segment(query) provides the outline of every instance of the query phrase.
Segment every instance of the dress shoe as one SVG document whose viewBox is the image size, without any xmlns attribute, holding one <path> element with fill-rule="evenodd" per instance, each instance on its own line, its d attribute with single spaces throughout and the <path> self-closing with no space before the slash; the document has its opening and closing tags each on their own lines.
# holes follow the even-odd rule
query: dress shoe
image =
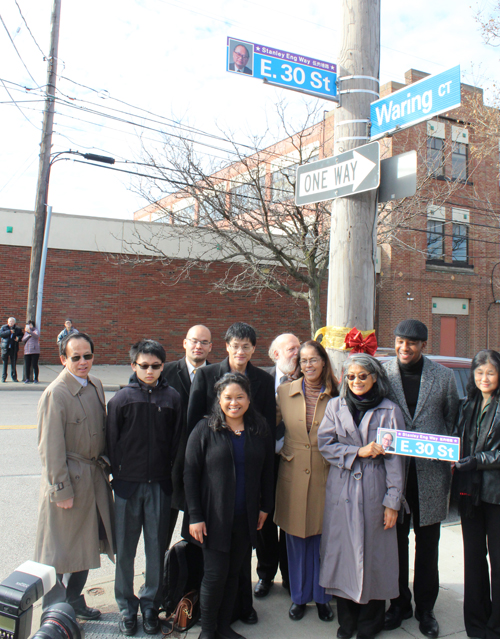
<svg viewBox="0 0 500 639">
<path fill-rule="evenodd" d="M 244 623 L 248 625 L 253 625 L 257 623 L 258 621 L 258 616 L 256 611 L 253 607 L 248 615 L 243 615 L 238 619 Z"/>
<path fill-rule="evenodd" d="M 154 635 L 158 633 L 160 629 L 160 622 L 158 616 L 158 612 L 151 608 L 144 611 L 142 617 L 143 615 L 143 629 L 146 634 Z"/>
<path fill-rule="evenodd" d="M 254 593 L 255 597 L 259 598 L 263 598 L 267 596 L 274 582 L 267 580 L 263 579 L 259 579 L 254 589 Z"/>
<path fill-rule="evenodd" d="M 301 620 L 303 617 L 305 613 L 306 608 L 306 604 L 298 604 L 292 603 L 292 604 L 289 610 L 289 615 L 290 619 L 295 620 Z"/>
<path fill-rule="evenodd" d="M 101 611 L 97 609 L 91 608 L 85 604 L 82 606 L 74 609 L 77 620 L 78 619 L 86 621 L 98 619 L 101 615 Z"/>
<path fill-rule="evenodd" d="M 339 627 L 337 631 L 337 639 L 349 639 L 353 636 L 353 632 L 349 632 L 340 626 Z"/>
<path fill-rule="evenodd" d="M 318 616 L 320 620 L 327 622 L 334 620 L 334 614 L 329 602 L 325 603 L 315 603 L 318 611 Z"/>
<path fill-rule="evenodd" d="M 434 614 L 433 610 L 425 611 L 416 609 L 415 615 L 416 619 L 420 622 L 419 625 L 420 632 L 425 636 L 431 639 L 436 639 L 439 634 L 439 626 Z"/>
<path fill-rule="evenodd" d="M 289 581 L 284 579 L 282 582 L 282 587 L 288 591 L 290 594 L 290 588 Z"/>
<path fill-rule="evenodd" d="M 215 639 L 215 631 L 210 631 L 202 630 L 200 634 L 199 635 L 198 639 Z"/>
<path fill-rule="evenodd" d="M 137 616 L 131 617 L 126 617 L 122 616 L 119 621 L 119 629 L 120 633 L 129 636 L 134 636 L 137 631 Z"/>
<path fill-rule="evenodd" d="M 236 632 L 231 628 L 227 627 L 216 631 L 215 635 L 216 639 L 244 639 L 246 638 Z"/>
<path fill-rule="evenodd" d="M 401 626 L 402 621 L 411 618 L 413 613 L 411 606 L 407 607 L 402 607 L 395 604 L 391 604 L 389 608 L 385 614 L 383 630 L 392 630 L 397 628 Z"/>
</svg>

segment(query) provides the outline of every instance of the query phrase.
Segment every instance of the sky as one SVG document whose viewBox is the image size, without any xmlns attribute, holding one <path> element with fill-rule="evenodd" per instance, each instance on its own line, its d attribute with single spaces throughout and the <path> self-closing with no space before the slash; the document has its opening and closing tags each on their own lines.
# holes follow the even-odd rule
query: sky
<svg viewBox="0 0 500 639">
<path fill-rule="evenodd" d="M 114 167 L 134 171 L 148 171 L 132 162 L 143 161 L 144 149 L 162 161 L 163 132 L 185 136 L 188 125 L 209 134 L 198 150 L 216 163 L 226 156 L 215 137 L 224 132 L 243 144 L 253 137 L 279 132 L 275 103 L 285 99 L 292 128 L 300 122 L 307 103 L 316 102 L 295 92 L 273 88 L 254 78 L 236 76 L 225 71 L 227 36 L 335 63 L 340 45 L 340 0 L 209 0 L 62 0 L 53 153 L 70 150 L 111 156 L 119 161 Z M 43 106 L 43 90 L 48 68 L 43 58 L 49 48 L 52 0 L 4 0 L 0 1 L 0 208 L 34 210 Z M 500 71 L 500 50 L 484 45 L 474 15 L 493 6 L 492 0 L 382 0 L 380 80 L 404 82 L 404 73 L 412 67 L 433 74 L 461 64 L 462 82 L 489 88 Z M 129 219 L 147 203 L 138 193 L 139 179 L 135 176 L 71 161 L 76 156 L 62 155 L 70 159 L 53 164 L 48 199 L 56 213 Z M 320 110 L 334 108 L 333 102 L 320 101 Z"/>
</svg>

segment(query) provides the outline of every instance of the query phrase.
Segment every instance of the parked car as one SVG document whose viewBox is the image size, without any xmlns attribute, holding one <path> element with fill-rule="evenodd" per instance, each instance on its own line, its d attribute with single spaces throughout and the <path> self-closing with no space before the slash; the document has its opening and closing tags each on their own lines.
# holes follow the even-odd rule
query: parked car
<svg viewBox="0 0 500 639">
<path fill-rule="evenodd" d="M 463 358 L 438 355 L 426 355 L 426 357 L 433 361 L 453 370 L 460 398 L 463 398 L 466 394 L 466 386 L 470 371 L 470 368 L 472 360 L 468 358 Z M 394 349 L 382 348 L 384 349 L 378 349 L 375 356 L 384 362 L 389 360 L 396 355 Z"/>
</svg>

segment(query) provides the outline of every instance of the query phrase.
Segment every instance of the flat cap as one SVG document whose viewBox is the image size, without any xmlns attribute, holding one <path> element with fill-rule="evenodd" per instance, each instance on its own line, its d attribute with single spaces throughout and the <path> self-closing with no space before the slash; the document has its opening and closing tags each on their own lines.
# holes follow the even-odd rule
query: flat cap
<svg viewBox="0 0 500 639">
<path fill-rule="evenodd" d="M 395 336 L 418 341 L 427 341 L 428 337 L 428 331 L 427 326 L 418 320 L 412 319 L 408 319 L 400 322 L 397 326 L 394 332 Z"/>
</svg>

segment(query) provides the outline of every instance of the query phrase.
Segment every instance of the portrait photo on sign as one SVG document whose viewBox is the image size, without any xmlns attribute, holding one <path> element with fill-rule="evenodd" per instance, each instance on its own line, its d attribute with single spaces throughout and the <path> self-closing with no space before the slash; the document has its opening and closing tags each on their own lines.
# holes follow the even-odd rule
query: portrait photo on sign
<svg viewBox="0 0 500 639">
<path fill-rule="evenodd" d="M 396 444 L 397 436 L 395 430 L 379 429 L 377 436 L 377 443 L 381 445 L 385 451 L 390 452 L 394 452 L 396 449 Z"/>
<path fill-rule="evenodd" d="M 253 75 L 253 44 L 246 42 L 242 42 L 237 40 L 229 39 L 228 52 L 228 70 L 237 73 L 241 73 L 247 75 Z"/>
</svg>

